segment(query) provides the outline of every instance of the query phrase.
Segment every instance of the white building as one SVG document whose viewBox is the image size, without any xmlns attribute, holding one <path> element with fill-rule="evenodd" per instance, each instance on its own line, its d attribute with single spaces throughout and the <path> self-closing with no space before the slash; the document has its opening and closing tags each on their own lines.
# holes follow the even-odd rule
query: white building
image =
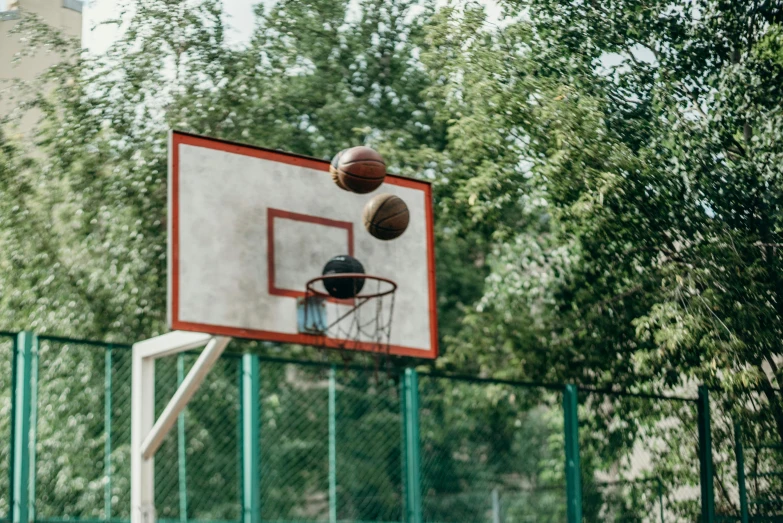
<svg viewBox="0 0 783 523">
<path fill-rule="evenodd" d="M 60 59 L 60 55 L 52 50 L 42 49 L 32 56 L 25 56 L 14 64 L 14 58 L 20 51 L 25 50 L 26 43 L 20 40 L 21 35 L 13 33 L 13 29 L 25 13 L 34 14 L 51 27 L 61 30 L 66 35 L 74 38 L 80 43 L 82 36 L 82 0 L 0 0 L 0 116 L 7 116 L 18 103 L 14 101 L 15 95 L 23 93 L 14 93 L 13 80 L 31 81 Z M 23 120 L 20 131 L 24 132 L 32 126 L 34 116 L 30 115 Z"/>
</svg>

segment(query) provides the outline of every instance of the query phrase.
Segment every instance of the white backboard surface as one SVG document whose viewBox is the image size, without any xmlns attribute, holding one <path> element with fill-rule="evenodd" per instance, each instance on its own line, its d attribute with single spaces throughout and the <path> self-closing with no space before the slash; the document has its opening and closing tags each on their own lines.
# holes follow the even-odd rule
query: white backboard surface
<svg viewBox="0 0 783 523">
<path fill-rule="evenodd" d="M 171 328 L 270 341 L 338 347 L 341 340 L 329 340 L 298 332 L 296 299 L 304 295 L 306 281 L 321 275 L 324 264 L 334 256 L 347 253 L 359 259 L 368 274 L 393 279 L 398 286 L 394 302 L 390 347 L 390 354 L 428 358 L 437 357 L 437 330 L 431 189 L 428 183 L 390 175 L 377 191 L 362 195 L 341 190 L 332 181 L 326 161 L 172 131 L 170 141 L 169 192 L 169 322 Z M 379 193 L 392 193 L 405 200 L 410 212 L 410 224 L 404 234 L 395 240 L 383 241 L 370 236 L 362 224 L 362 210 L 366 202 Z M 360 343 L 352 348 L 372 351 Z"/>
</svg>

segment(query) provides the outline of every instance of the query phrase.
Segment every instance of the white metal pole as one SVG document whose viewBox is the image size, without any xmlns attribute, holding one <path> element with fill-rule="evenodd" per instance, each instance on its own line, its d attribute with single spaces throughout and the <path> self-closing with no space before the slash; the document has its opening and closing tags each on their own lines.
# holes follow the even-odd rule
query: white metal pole
<svg viewBox="0 0 783 523">
<path fill-rule="evenodd" d="M 198 389 L 217 360 L 221 356 L 229 341 L 230 337 L 214 337 L 209 342 L 171 399 L 158 419 L 154 424 L 141 445 L 141 455 L 146 460 L 151 460 L 161 445 L 165 437 L 176 422 L 178 416 Z"/>
<path fill-rule="evenodd" d="M 499 490 L 496 488 L 492 490 L 492 519 L 493 523 L 501 523 L 501 514 L 500 503 Z"/>
<path fill-rule="evenodd" d="M 133 348 L 138 350 L 143 358 L 150 358 L 157 359 L 204 346 L 214 337 L 210 334 L 186 331 L 173 331 L 162 335 L 135 343 Z"/>
<path fill-rule="evenodd" d="M 154 455 L 179 414 L 199 387 L 206 375 L 231 339 L 202 333 L 175 331 L 134 344 L 132 354 L 131 466 L 131 523 L 156 523 L 157 517 L 154 502 Z M 155 360 L 207 344 L 206 348 L 167 406 L 157 424 L 155 420 Z"/>
<path fill-rule="evenodd" d="M 142 442 L 153 426 L 155 409 L 155 393 L 154 389 L 155 377 L 155 364 L 154 359 L 145 359 L 142 354 L 141 347 L 134 345 L 132 356 L 132 401 L 131 426 L 131 523 L 155 523 L 156 517 L 154 502 L 154 459 L 143 459 L 141 450 Z"/>
</svg>

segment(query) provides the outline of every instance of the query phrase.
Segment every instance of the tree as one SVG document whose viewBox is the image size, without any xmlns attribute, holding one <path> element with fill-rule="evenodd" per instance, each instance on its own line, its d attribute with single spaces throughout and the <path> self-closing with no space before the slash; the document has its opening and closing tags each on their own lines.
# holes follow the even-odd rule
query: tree
<svg viewBox="0 0 783 523">
<path fill-rule="evenodd" d="M 414 2 L 364 2 L 356 19 L 350 19 L 346 2 L 280 2 L 268 13 L 258 8 L 258 25 L 249 47 L 235 51 L 225 45 L 219 3 L 207 1 L 188 6 L 160 0 L 144 0 L 135 4 L 123 38 L 102 58 L 85 57 L 53 67 L 40 83 L 58 86 L 52 93 L 40 87 L 35 104 L 43 113 L 38 139 L 43 158 L 29 158 L 28 190 L 29 203 L 9 200 L 5 209 L 27 208 L 34 218 L 13 228 L 20 244 L 7 245 L 5 257 L 17 256 L 25 270 L 5 272 L 3 286 L 16 292 L 3 294 L 4 325 L 125 340 L 138 339 L 162 331 L 165 306 L 165 156 L 167 130 L 171 127 L 327 158 L 343 147 L 389 135 L 398 143 L 437 144 L 441 138 L 419 93 L 427 79 L 412 57 L 430 8 L 426 7 L 412 24 L 405 21 Z M 29 23 L 28 31 L 43 32 L 39 26 Z"/>
<path fill-rule="evenodd" d="M 725 390 L 723 409 L 750 422 L 753 418 L 767 438 L 783 439 L 779 362 L 781 357 L 780 232 L 780 2 L 653 2 L 577 3 L 554 0 L 506 1 L 507 13 L 519 17 L 500 28 L 485 28 L 479 11 L 454 12 L 442 21 L 430 62 L 451 139 L 446 165 L 454 165 L 457 201 L 453 207 L 464 229 L 474 231 L 492 223 L 490 273 L 479 307 L 465 318 L 450 361 L 473 362 L 484 372 L 577 381 L 585 385 L 654 391 L 672 388 L 691 392 L 700 381 Z"/>
<path fill-rule="evenodd" d="M 33 105 L 43 113 L 38 138 L 39 155 L 0 135 L 0 216 L 8 225 L 0 235 L 0 311 L 4 326 L 111 339 L 138 339 L 163 331 L 165 272 L 165 135 L 170 127 L 324 157 L 361 141 L 377 146 L 398 172 L 435 181 L 442 357 L 437 366 L 488 375 L 652 392 L 675 389 L 688 393 L 700 382 L 724 389 L 725 427 L 737 416 L 757 441 L 783 440 L 783 411 L 780 394 L 782 283 L 780 253 L 780 79 L 783 75 L 783 36 L 780 2 L 660 1 L 620 0 L 609 5 L 551 0 L 507 0 L 504 23 L 493 26 L 477 6 L 435 9 L 430 3 L 362 1 L 354 14 L 347 2 L 282 0 L 268 11 L 258 8 L 256 30 L 247 48 L 227 48 L 219 3 L 209 0 L 188 5 L 162 0 L 140 0 L 123 38 L 104 58 L 81 57 L 55 67 L 43 78 Z M 658 438 L 693 450 L 691 404 L 628 401 L 595 393 L 582 402 L 588 413 L 583 422 L 597 437 L 585 440 L 586 471 L 613 469 L 631 473 L 624 460 L 639 444 L 650 445 Z M 494 444 L 516 457 L 530 453 L 515 438 L 546 439 L 552 421 L 531 415 L 524 431 L 510 430 L 511 418 L 493 419 L 490 399 L 453 383 L 448 391 L 467 400 L 464 410 L 500 437 Z M 458 415 L 433 406 L 435 454 L 488 453 L 481 431 L 463 439 L 437 427 Z M 693 455 L 670 450 L 651 470 L 676 486 L 694 482 Z M 433 490 L 459 495 L 478 470 L 473 463 L 446 463 L 456 481 Z M 494 461 L 495 480 L 542 483 L 538 472 L 510 479 L 502 461 Z M 681 429 L 661 426 L 676 417 Z M 38 40 L 49 34 L 30 24 Z M 510 392 L 501 403 L 513 412 Z"/>
<path fill-rule="evenodd" d="M 326 157 L 345 146 L 366 142 L 381 144 L 398 167 L 413 172 L 423 155 L 418 148 L 438 149 L 444 140 L 443 123 L 435 121 L 422 93 L 429 80 L 414 57 L 432 8 L 425 3 L 416 19 L 410 17 L 414 2 L 363 2 L 357 14 L 348 12 L 348 2 L 280 2 L 269 12 L 257 10 L 258 25 L 250 46 L 238 50 L 226 47 L 219 3 L 208 0 L 187 5 L 163 0 L 143 0 L 132 5 L 123 38 L 104 57 L 74 56 L 49 70 L 34 87 L 30 106 L 41 113 L 33 151 L 2 135 L 0 215 L 3 221 L 0 254 L 0 312 L 4 328 L 119 341 L 138 340 L 163 331 L 165 314 L 166 138 L 170 127 Z M 107 435 L 102 433 L 104 351 L 74 344 L 47 344 L 41 348 L 38 429 L 39 477 L 38 513 L 47 516 L 104 517 L 102 453 Z M 188 470 L 192 517 L 227 519 L 237 518 L 236 433 L 232 428 L 237 407 L 236 368 L 229 364 L 216 370 L 186 416 L 189 462 L 201 464 Z M 313 425 L 325 426 L 325 412 L 307 398 L 324 398 L 324 389 L 304 390 L 300 385 L 316 375 L 308 373 L 291 383 L 286 376 L 267 376 L 276 386 L 264 398 L 268 438 L 277 437 L 272 422 L 291 428 L 293 423 L 313 417 Z M 127 478 L 129 370 L 127 352 L 113 354 L 114 437 L 111 442 L 115 478 Z M 311 507 L 290 495 L 320 494 L 325 460 L 311 470 L 305 461 L 289 480 L 269 485 L 266 509 L 294 516 Z M 323 432 L 279 431 L 284 450 L 264 461 L 269 478 L 285 478 L 291 463 L 285 458 L 301 455 L 300 448 L 324 449 Z M 357 499 L 345 511 L 373 517 L 399 509 L 400 499 L 386 488 L 399 483 L 399 469 L 390 465 L 388 476 L 382 474 L 373 487 L 384 495 L 384 502 L 361 500 L 363 485 L 355 485 Z M 179 509 L 176 472 L 171 467 L 158 470 L 157 494 L 161 516 L 174 517 Z M 395 407 L 379 405 L 369 418 L 360 410 L 344 415 L 359 425 L 399 421 Z M 44 45 L 58 40 L 57 32 L 28 18 L 19 27 Z M 127 517 L 128 483 L 119 479 L 112 484 L 113 516 Z M 162 403 L 171 392 L 176 376 L 173 361 L 161 365 L 157 396 Z M 168 443 L 161 449 L 160 464 L 177 462 L 176 448 Z M 357 468 L 373 468 L 373 460 L 359 456 L 349 462 Z M 272 407 L 274 397 L 292 400 L 275 411 Z M 400 458 L 399 440 L 385 445 Z"/>
</svg>

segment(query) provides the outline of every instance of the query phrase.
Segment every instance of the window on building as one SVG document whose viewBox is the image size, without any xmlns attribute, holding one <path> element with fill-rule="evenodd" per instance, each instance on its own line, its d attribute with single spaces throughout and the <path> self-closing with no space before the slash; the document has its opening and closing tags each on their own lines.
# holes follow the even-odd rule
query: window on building
<svg viewBox="0 0 783 523">
<path fill-rule="evenodd" d="M 73 10 L 82 13 L 83 4 L 82 0 L 62 0 L 62 5 L 64 8 Z"/>
<path fill-rule="evenodd" d="M 0 20 L 18 19 L 19 15 L 19 9 L 18 0 L 0 0 Z"/>
</svg>

